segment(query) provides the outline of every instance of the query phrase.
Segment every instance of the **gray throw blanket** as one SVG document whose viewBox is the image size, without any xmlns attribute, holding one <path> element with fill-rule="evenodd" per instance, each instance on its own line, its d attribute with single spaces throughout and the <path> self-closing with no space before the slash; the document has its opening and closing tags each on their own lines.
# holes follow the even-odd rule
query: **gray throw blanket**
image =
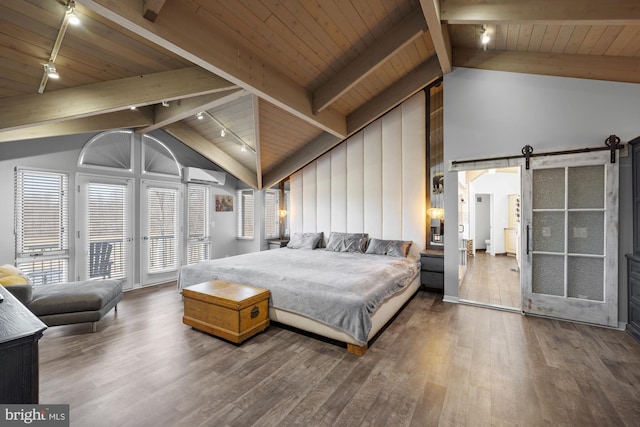
<svg viewBox="0 0 640 427">
<path fill-rule="evenodd" d="M 361 344 L 366 344 L 371 325 L 371 315 L 385 299 L 407 286 L 420 272 L 419 260 L 413 257 L 401 258 L 379 255 L 325 251 L 321 249 L 314 250 L 282 248 L 201 262 L 196 264 L 182 267 L 179 280 L 179 289 L 210 280 L 223 280 L 267 289 L 271 291 L 270 306 L 302 315 L 344 331 Z"/>
</svg>

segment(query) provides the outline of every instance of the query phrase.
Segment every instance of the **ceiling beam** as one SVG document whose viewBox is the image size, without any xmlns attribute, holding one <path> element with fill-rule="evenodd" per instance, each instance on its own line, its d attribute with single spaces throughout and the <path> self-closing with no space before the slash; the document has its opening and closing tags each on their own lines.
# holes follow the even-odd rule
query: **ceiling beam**
<svg viewBox="0 0 640 427">
<path fill-rule="evenodd" d="M 263 178 L 262 174 L 261 153 L 260 121 L 259 99 L 256 95 L 251 95 L 252 108 L 253 114 L 253 122 L 255 143 L 256 163 L 257 182 L 259 190 L 263 188 Z"/>
<path fill-rule="evenodd" d="M 269 188 L 292 174 L 317 158 L 339 144 L 343 140 L 327 133 L 323 133 L 298 150 L 293 154 L 275 166 L 268 172 L 264 175 L 263 180 L 264 188 Z"/>
<path fill-rule="evenodd" d="M 151 131 L 194 115 L 200 112 L 220 106 L 233 101 L 247 94 L 244 90 L 238 88 L 233 90 L 226 90 L 221 92 L 182 99 L 170 102 L 168 108 L 159 103 L 154 106 L 154 123 L 151 125 L 136 131 L 136 133 L 147 133 Z"/>
<path fill-rule="evenodd" d="M 362 80 L 400 50 L 424 33 L 426 27 L 424 17 L 420 11 L 416 10 L 408 16 L 388 33 L 384 35 L 374 44 L 368 47 L 362 54 L 352 61 L 332 78 L 316 90 L 313 95 L 313 107 L 314 115 L 322 111 Z"/>
<path fill-rule="evenodd" d="M 431 58 L 424 62 L 395 83 L 387 88 L 361 107 L 348 116 L 348 134 L 351 135 L 358 131 L 402 102 L 429 84 L 442 76 L 438 59 L 435 54 Z"/>
<path fill-rule="evenodd" d="M 166 0 L 144 0 L 144 8 L 143 17 L 151 22 L 155 22 Z"/>
<path fill-rule="evenodd" d="M 219 166 L 233 176 L 255 189 L 259 189 L 256 175 L 240 163 L 191 128 L 181 123 L 172 123 L 162 129 L 180 141 L 184 144 Z"/>
<path fill-rule="evenodd" d="M 640 10 L 637 0 L 537 0 L 533 1 L 511 0 L 495 0 L 489 1 L 467 0 L 447 0 L 442 3 L 441 20 L 453 24 L 516 23 L 552 23 L 568 25 L 640 25 Z"/>
<path fill-rule="evenodd" d="M 421 6 L 429 31 L 440 65 L 443 74 L 451 73 L 452 65 L 452 61 L 451 46 L 447 24 L 442 24 L 440 16 L 440 4 L 439 0 L 420 0 Z"/>
<path fill-rule="evenodd" d="M 499 71 L 569 77 L 621 82 L 640 83 L 640 57 L 623 57 L 525 52 L 488 50 L 488 51 L 464 48 L 454 48 L 454 66 Z"/>
<path fill-rule="evenodd" d="M 147 126 L 153 122 L 153 111 L 152 107 L 143 107 L 135 110 L 128 109 L 110 113 L 44 124 L 23 128 L 4 131 L 0 131 L 0 142 L 16 141 L 21 140 L 59 136 L 103 131 L 111 129 L 126 128 L 133 128 Z"/>
<path fill-rule="evenodd" d="M 320 128 L 342 138 L 346 135 L 346 117 L 330 108 L 316 115 L 312 111 L 312 95 L 305 88 L 295 82 L 288 76 L 268 64 L 254 52 L 231 40 L 212 25 L 210 20 L 198 13 L 200 8 L 185 7 L 181 2 L 167 2 L 164 6 L 161 14 L 153 24 L 143 18 L 133 1 L 91 0 L 75 0 L 80 4 L 107 19 L 197 65 L 240 86 L 296 116 Z"/>
<path fill-rule="evenodd" d="M 135 106 L 142 106 L 198 95 L 234 88 L 233 84 L 198 67 L 162 72 L 97 83 L 39 94 L 0 98 L 0 130 L 15 129 L 32 125 L 83 117 L 117 111 Z"/>
</svg>

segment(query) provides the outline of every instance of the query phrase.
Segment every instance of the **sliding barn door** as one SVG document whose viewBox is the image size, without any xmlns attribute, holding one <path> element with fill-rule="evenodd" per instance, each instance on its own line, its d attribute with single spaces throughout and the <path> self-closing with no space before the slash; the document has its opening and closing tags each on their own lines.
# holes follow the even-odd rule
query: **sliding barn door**
<svg viewBox="0 0 640 427">
<path fill-rule="evenodd" d="M 597 152 L 570 156 L 541 157 L 532 159 L 530 169 L 524 171 L 523 176 L 522 303 L 523 311 L 532 314 L 609 326 L 618 326 L 618 163 L 610 163 L 610 152 Z"/>
</svg>

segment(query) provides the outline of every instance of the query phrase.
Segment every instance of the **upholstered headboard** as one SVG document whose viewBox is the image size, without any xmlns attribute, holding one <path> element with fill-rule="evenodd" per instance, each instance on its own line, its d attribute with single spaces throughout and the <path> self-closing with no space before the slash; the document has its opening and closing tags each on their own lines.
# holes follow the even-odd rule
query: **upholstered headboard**
<svg viewBox="0 0 640 427">
<path fill-rule="evenodd" d="M 290 185 L 290 210 L 291 232 L 324 232 L 325 242 L 331 231 L 357 233 L 368 233 L 370 238 L 414 241 L 410 252 L 417 255 L 426 245 L 426 168 L 425 93 L 421 91 L 332 150 L 292 175 Z"/>
</svg>

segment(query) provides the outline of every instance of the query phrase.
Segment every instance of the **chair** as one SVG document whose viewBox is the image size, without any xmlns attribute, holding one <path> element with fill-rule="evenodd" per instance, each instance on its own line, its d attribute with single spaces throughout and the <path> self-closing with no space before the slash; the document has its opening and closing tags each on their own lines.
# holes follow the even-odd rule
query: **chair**
<svg viewBox="0 0 640 427">
<path fill-rule="evenodd" d="M 89 278 L 100 277 L 105 279 L 111 277 L 111 265 L 114 263 L 110 260 L 112 248 L 112 244 L 107 242 L 90 242 L 89 267 Z"/>
</svg>

